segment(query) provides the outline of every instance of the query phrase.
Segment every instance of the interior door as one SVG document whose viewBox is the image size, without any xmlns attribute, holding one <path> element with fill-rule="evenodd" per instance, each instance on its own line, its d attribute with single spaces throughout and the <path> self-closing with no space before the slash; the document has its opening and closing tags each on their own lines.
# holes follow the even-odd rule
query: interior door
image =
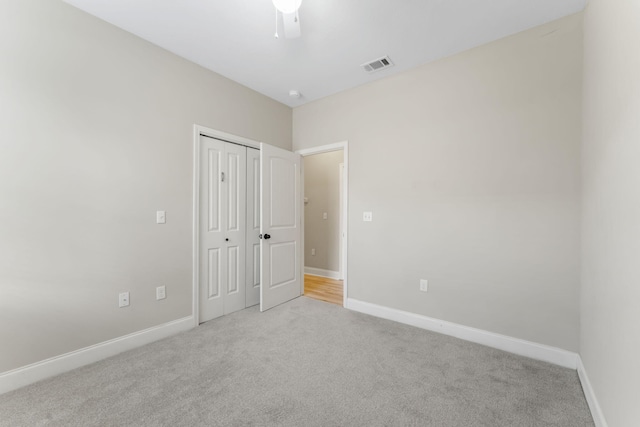
<svg viewBox="0 0 640 427">
<path fill-rule="evenodd" d="M 199 322 L 204 322 L 231 312 L 245 308 L 245 276 L 246 190 L 246 147 L 228 143 L 217 139 L 201 136 L 200 145 L 200 246 Z"/>
<path fill-rule="evenodd" d="M 226 279 L 224 283 L 223 314 L 228 314 L 245 308 L 245 288 L 246 235 L 246 147 L 228 142 L 225 146 L 225 161 L 226 171 L 222 183 L 226 193 L 226 215 L 223 216 L 224 221 L 224 242 Z"/>
<path fill-rule="evenodd" d="M 260 269 L 261 273 L 260 300 L 260 310 L 264 311 L 301 295 L 301 205 L 300 201 L 301 187 L 301 160 L 300 155 L 265 144 L 261 144 L 260 158 L 261 178 L 261 256 Z"/>
</svg>

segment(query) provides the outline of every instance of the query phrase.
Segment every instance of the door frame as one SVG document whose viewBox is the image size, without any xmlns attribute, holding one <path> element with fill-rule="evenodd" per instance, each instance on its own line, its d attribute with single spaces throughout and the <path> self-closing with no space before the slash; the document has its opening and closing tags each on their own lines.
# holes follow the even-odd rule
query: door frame
<svg viewBox="0 0 640 427">
<path fill-rule="evenodd" d="M 343 209 L 343 205 L 345 201 L 344 192 L 344 170 L 345 166 L 344 161 L 339 164 L 339 183 L 340 187 L 339 196 L 339 207 L 340 211 L 339 218 L 339 230 L 341 241 L 340 239 L 340 243 L 345 236 L 344 225 L 346 222 L 346 218 Z M 341 243 L 339 246 L 339 279 L 344 281 L 345 277 L 344 273 L 343 252 L 343 248 Z"/>
<path fill-rule="evenodd" d="M 346 140 L 341 142 L 297 150 L 296 153 L 300 154 L 303 158 L 303 170 L 304 168 L 304 157 L 311 155 L 343 150 L 343 160 L 344 166 L 342 188 L 342 207 L 341 218 L 343 235 L 340 240 L 341 244 L 341 258 L 343 282 L 343 307 L 347 307 L 348 285 L 348 203 L 349 198 L 348 193 L 348 168 L 349 164 L 348 159 L 348 141 Z M 304 249 L 304 214 L 301 215 L 302 227 L 302 240 L 301 244 Z M 301 271 L 304 271 L 304 252 L 303 250 L 302 262 Z M 304 278 L 301 284 L 301 293 L 304 294 Z M 301 190 L 303 193 L 302 199 L 304 199 L 304 181 L 303 180 Z M 304 169 L 301 177 L 304 179 Z"/>
<path fill-rule="evenodd" d="M 199 326 L 199 299 L 200 269 L 199 261 L 200 249 L 200 217 L 199 213 L 200 207 L 200 147 L 201 149 L 200 138 L 201 135 L 244 146 L 260 149 L 260 143 L 249 139 L 202 126 L 198 125 L 194 125 L 193 160 L 193 230 L 192 239 L 193 243 L 192 250 L 192 311 L 194 318 L 194 326 Z"/>
</svg>

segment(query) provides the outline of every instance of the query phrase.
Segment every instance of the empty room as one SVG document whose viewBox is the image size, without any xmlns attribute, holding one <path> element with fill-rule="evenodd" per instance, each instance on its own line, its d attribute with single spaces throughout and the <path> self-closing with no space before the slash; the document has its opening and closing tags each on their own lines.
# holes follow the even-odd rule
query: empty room
<svg viewBox="0 0 640 427">
<path fill-rule="evenodd" d="M 635 0 L 233 0 L 0 0 L 0 426 L 595 426 L 640 426 L 640 166 L 640 3 Z"/>
</svg>

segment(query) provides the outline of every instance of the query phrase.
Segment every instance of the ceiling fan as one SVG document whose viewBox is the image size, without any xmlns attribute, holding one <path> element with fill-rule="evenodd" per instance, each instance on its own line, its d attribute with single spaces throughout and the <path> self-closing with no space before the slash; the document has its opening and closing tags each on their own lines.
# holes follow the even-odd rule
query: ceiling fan
<svg viewBox="0 0 640 427">
<path fill-rule="evenodd" d="M 272 0 L 276 10 L 276 26 L 275 39 L 279 38 L 278 27 L 278 11 L 282 14 L 284 37 L 288 39 L 296 38 L 300 37 L 301 33 L 298 11 L 300 7 L 302 0 Z"/>
</svg>

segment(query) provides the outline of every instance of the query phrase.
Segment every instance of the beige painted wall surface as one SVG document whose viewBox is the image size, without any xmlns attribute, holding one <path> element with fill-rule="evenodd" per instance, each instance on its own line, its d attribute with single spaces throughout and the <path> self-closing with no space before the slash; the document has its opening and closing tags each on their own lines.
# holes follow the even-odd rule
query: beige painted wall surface
<svg viewBox="0 0 640 427">
<path fill-rule="evenodd" d="M 339 263 L 340 201 L 340 165 L 343 161 L 343 150 L 308 156 L 304 157 L 304 170 L 305 198 L 309 199 L 305 206 L 305 267 L 309 267 L 338 272 L 340 267 Z M 311 252 L 312 247 L 316 250 L 315 257 Z M 323 213 L 327 213 L 327 220 L 323 219 Z"/>
<path fill-rule="evenodd" d="M 640 126 L 640 2 L 624 0 L 591 0 L 585 13 L 584 96 L 583 131 L 584 137 L 583 160 L 583 197 L 581 327 L 580 355 L 609 427 L 640 426 L 640 364 L 640 262 Z"/>
<path fill-rule="evenodd" d="M 578 14 L 398 75 L 293 109 L 293 149 L 302 149 L 345 140 L 349 140 L 349 297 L 574 351 L 578 349 L 579 210 L 582 19 Z M 420 278 L 429 279 L 429 293 L 419 292 Z M 373 222 L 362 222 L 362 211 L 373 211 Z"/>
<path fill-rule="evenodd" d="M 14 0 L 0 2 L 0 349 L 0 373 L 21 366 L 190 315 L 191 309 L 193 123 L 291 149 L 291 109 L 171 54 L 57 0 Z M 117 293 L 127 290 L 131 293 L 131 307 L 124 309 L 117 308 Z M 167 225 L 155 225 L 155 210 L 167 210 Z M 155 301 L 155 286 L 167 286 L 167 300 Z"/>
</svg>

